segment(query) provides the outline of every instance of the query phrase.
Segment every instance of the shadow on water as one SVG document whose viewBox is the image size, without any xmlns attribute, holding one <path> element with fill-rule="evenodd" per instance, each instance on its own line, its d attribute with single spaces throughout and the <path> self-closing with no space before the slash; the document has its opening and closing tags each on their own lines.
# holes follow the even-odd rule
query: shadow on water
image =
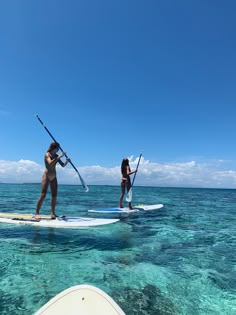
<svg viewBox="0 0 236 315">
<path fill-rule="evenodd" d="M 0 231 L 0 238 L 3 234 L 9 245 L 10 242 L 17 244 L 15 252 L 22 252 L 34 255 L 37 255 L 41 253 L 57 253 L 62 252 L 63 254 L 88 250 L 95 249 L 99 251 L 115 251 L 134 246 L 132 245 L 132 232 L 129 225 L 119 222 L 108 226 L 70 230 L 51 228 L 25 227 L 23 226 L 12 228 L 8 226 Z"/>
</svg>

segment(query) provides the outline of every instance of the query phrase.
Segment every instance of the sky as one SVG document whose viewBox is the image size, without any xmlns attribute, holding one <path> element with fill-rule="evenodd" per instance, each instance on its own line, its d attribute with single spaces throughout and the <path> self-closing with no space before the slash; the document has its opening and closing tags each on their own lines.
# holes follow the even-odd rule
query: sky
<svg viewBox="0 0 236 315">
<path fill-rule="evenodd" d="M 236 188 L 236 152 L 235 143 L 236 95 L 236 36 L 235 1 L 147 0 L 122 0 L 118 1 L 104 0 L 72 0 L 68 1 L 48 0 L 35 1 L 27 0 L 0 1 L 0 182 L 22 183 L 40 182 L 44 166 L 44 155 L 52 139 L 35 116 L 37 114 L 70 158 L 87 184 L 105 184 L 120 185 L 120 165 L 123 158 L 128 156 L 132 170 L 136 168 L 139 154 L 144 152 L 134 184 L 142 186 Z M 65 168 L 58 167 L 58 179 L 60 183 L 79 184 L 78 175 L 70 165 Z"/>
</svg>

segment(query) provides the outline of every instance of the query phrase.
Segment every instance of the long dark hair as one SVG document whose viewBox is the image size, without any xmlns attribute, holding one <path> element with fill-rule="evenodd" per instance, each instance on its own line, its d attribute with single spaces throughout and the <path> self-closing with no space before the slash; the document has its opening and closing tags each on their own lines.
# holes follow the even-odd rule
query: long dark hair
<svg viewBox="0 0 236 315">
<path fill-rule="evenodd" d="M 127 166 L 129 166 L 129 159 L 128 158 L 124 158 L 122 161 L 121 166 L 121 173 L 127 175 Z M 130 167 L 129 168 L 130 170 Z"/>
<path fill-rule="evenodd" d="M 50 152 L 55 149 L 59 149 L 60 145 L 60 144 L 56 142 L 52 142 L 49 147 L 47 151 L 48 152 Z"/>
</svg>

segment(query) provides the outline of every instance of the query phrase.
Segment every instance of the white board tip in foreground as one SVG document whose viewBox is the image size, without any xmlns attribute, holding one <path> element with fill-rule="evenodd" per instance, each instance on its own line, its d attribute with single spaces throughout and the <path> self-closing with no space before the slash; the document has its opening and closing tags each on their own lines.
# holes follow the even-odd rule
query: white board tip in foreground
<svg viewBox="0 0 236 315">
<path fill-rule="evenodd" d="M 106 293 L 100 289 L 91 285 L 84 284 L 80 285 L 73 286 L 63 291 L 50 300 L 33 315 L 66 315 L 64 314 L 73 315 L 126 315 L 123 311 L 115 301 Z"/>
</svg>

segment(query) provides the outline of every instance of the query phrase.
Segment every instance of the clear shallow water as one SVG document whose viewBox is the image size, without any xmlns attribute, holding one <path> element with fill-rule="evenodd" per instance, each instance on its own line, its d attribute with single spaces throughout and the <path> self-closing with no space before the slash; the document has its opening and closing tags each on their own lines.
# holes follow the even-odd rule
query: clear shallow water
<svg viewBox="0 0 236 315">
<path fill-rule="evenodd" d="M 6 224 L 0 224 L 0 240 L 1 244 L 0 261 L 0 314 L 22 315 L 33 314 L 52 297 L 71 286 L 85 283 L 97 286 L 113 297 L 127 315 L 189 314 L 193 315 L 210 314 L 236 314 L 236 230 L 235 226 L 236 190 L 135 187 L 133 193 L 133 204 L 144 203 L 149 204 L 164 203 L 164 208 L 156 211 L 134 213 L 122 218 L 121 222 L 112 225 L 78 230 L 66 230 Z M 112 186 L 90 186 L 90 192 L 86 194 L 80 186 L 67 186 L 59 185 L 57 213 L 80 216 L 87 216 L 87 210 L 92 208 L 111 207 L 117 206 L 121 188 Z M 12 212 L 33 213 L 40 190 L 40 185 L 16 185 L 0 184 L 0 212 Z M 49 214 L 50 191 L 40 213 Z"/>
</svg>

